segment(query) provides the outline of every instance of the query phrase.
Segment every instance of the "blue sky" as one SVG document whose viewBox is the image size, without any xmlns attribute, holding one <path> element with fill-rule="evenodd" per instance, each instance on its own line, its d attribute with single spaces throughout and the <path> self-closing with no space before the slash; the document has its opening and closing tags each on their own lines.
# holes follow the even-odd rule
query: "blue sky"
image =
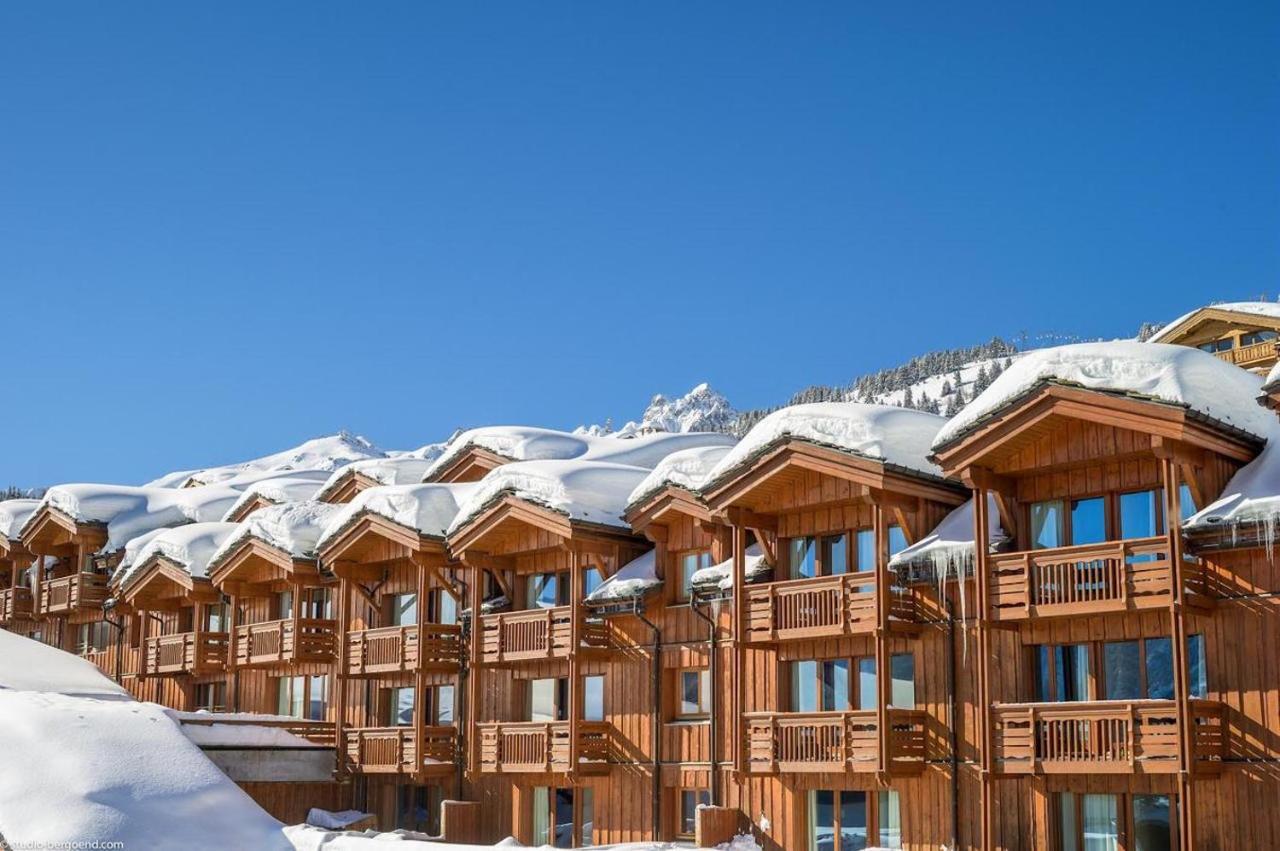
<svg viewBox="0 0 1280 851">
<path fill-rule="evenodd" d="M 1026 331 L 1118 336 L 1206 301 L 1280 294 L 1280 6 L 1274 3 L 989 4 L 839 3 L 231 3 L 7 4 L 0 8 L 0 284 L 7 364 L 0 427 L 0 484 L 93 480 L 142 481 L 162 471 L 256 456 L 344 426 L 391 448 L 443 439 L 457 426 L 512 421 L 558 426 L 637 416 L 650 395 L 709 381 L 741 408 L 776 403 L 806 384 L 840 382 L 923 351 Z"/>
</svg>

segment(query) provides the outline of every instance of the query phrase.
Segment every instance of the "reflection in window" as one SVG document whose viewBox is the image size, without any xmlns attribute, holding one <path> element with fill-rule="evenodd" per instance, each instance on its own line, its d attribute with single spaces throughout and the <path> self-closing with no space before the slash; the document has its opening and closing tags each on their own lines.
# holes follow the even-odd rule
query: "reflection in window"
<svg viewBox="0 0 1280 851">
<path fill-rule="evenodd" d="M 413 722 L 415 692 L 413 687 L 389 688 L 388 709 L 388 726 L 411 726 Z"/>
<path fill-rule="evenodd" d="M 417 624 L 417 593 L 394 594 L 391 598 L 391 625 L 399 626 Z"/>
<path fill-rule="evenodd" d="M 555 608 L 558 604 L 558 576 L 552 572 L 528 577 L 528 608 Z"/>
<path fill-rule="evenodd" d="M 1133 795 L 1133 805 L 1134 851 L 1172 851 L 1176 847 L 1173 828 L 1175 816 L 1172 800 L 1169 795 Z"/>
<path fill-rule="evenodd" d="M 905 534 L 902 528 L 896 525 L 891 525 L 888 530 L 889 556 L 895 555 L 908 547 Z"/>
<path fill-rule="evenodd" d="M 865 711 L 875 710 L 877 701 L 876 662 L 875 657 L 863 657 L 858 659 L 858 685 L 859 709 Z"/>
<path fill-rule="evenodd" d="M 1107 538 L 1106 519 L 1106 500 L 1102 496 L 1087 499 L 1073 500 L 1071 506 L 1071 544 L 1076 545 L 1104 542 Z"/>
<path fill-rule="evenodd" d="M 789 562 L 792 579 L 805 578 L 811 578 L 816 575 L 815 542 L 812 537 L 792 538 L 789 543 Z"/>
<path fill-rule="evenodd" d="M 861 529 L 856 532 L 856 547 L 857 571 L 867 571 L 874 570 L 876 565 L 875 552 L 875 535 L 873 529 Z"/>
<path fill-rule="evenodd" d="M 914 655 L 908 654 L 892 654 L 890 661 L 892 675 L 890 702 L 892 706 L 900 708 L 915 708 Z"/>
<path fill-rule="evenodd" d="M 679 834 L 684 837 L 691 837 L 695 835 L 696 829 L 696 813 L 699 806 L 710 806 L 710 793 L 704 789 L 698 790 L 682 790 L 680 794 L 680 827 Z"/>
<path fill-rule="evenodd" d="M 685 600 L 691 598 L 692 577 L 697 571 L 711 565 L 711 553 L 707 550 L 684 553 L 680 560 L 680 586 L 678 599 Z"/>
<path fill-rule="evenodd" d="M 877 845 L 882 848 L 891 849 L 902 849 L 902 835 L 899 794 L 896 790 L 881 790 L 879 794 L 879 803 L 877 816 L 878 826 L 878 834 Z"/>
<path fill-rule="evenodd" d="M 848 539 L 845 534 L 827 536 L 822 539 L 822 556 L 823 574 L 828 575 L 838 575 L 848 572 Z"/>
<path fill-rule="evenodd" d="M 849 709 L 849 661 L 844 659 L 821 662 L 822 672 L 822 711 L 843 711 Z"/>
<path fill-rule="evenodd" d="M 603 721 L 605 717 L 604 698 L 604 676 L 600 675 L 583 677 L 583 719 L 590 721 Z"/>
<path fill-rule="evenodd" d="M 1064 545 L 1064 530 L 1063 503 L 1059 500 L 1032 503 L 1029 512 L 1030 516 L 1031 536 L 1033 549 L 1055 548 Z"/>
<path fill-rule="evenodd" d="M 1171 700 L 1174 695 L 1174 674 L 1172 656 L 1172 640 L 1168 638 L 1154 638 L 1145 640 L 1147 691 L 1145 698 Z"/>
<path fill-rule="evenodd" d="M 1071 645 L 1041 645 L 1036 648 L 1036 662 L 1034 672 L 1034 684 L 1037 702 L 1059 702 L 1082 701 L 1089 699 L 1089 646 L 1085 644 Z"/>
<path fill-rule="evenodd" d="M 1104 645 L 1103 659 L 1104 663 L 1105 698 L 1109 700 L 1142 699 L 1142 676 L 1139 641 L 1135 641 L 1109 642 Z M 1147 658 L 1150 667 L 1151 658 Z"/>
<path fill-rule="evenodd" d="M 708 714 L 711 707 L 710 696 L 710 675 L 707 669 L 689 670 L 680 672 L 680 706 L 679 715 L 684 716 L 692 716 Z"/>
<path fill-rule="evenodd" d="M 1189 682 L 1190 696 L 1197 698 L 1206 698 L 1208 694 L 1204 639 L 1202 634 L 1188 636 L 1187 643 Z"/>
<path fill-rule="evenodd" d="M 1156 490 L 1136 491 L 1119 495 L 1120 535 L 1122 539 L 1131 539 L 1153 537 L 1161 534 L 1159 514 L 1160 493 Z"/>
<path fill-rule="evenodd" d="M 813 712 L 818 710 L 816 687 L 817 677 L 817 662 L 810 660 L 796 662 L 792 664 L 792 710 L 798 712 Z"/>
</svg>

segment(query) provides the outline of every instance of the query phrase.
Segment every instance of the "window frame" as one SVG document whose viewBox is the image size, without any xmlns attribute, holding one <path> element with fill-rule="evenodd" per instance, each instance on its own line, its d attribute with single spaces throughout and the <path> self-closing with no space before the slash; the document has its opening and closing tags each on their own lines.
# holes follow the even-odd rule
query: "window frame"
<svg viewBox="0 0 1280 851">
<path fill-rule="evenodd" d="M 701 547 L 674 551 L 673 555 L 676 577 L 676 585 L 673 600 L 678 603 L 689 603 L 692 599 L 692 587 L 690 579 L 694 572 L 714 564 L 710 547 Z M 696 566 L 687 575 L 685 561 L 689 558 L 695 559 Z"/>
<path fill-rule="evenodd" d="M 1156 635 L 1095 641 L 1046 643 L 1024 645 L 1028 648 L 1029 662 L 1025 693 L 1038 703 L 1121 702 L 1136 700 L 1170 700 L 1175 698 L 1153 698 L 1146 696 L 1150 694 L 1148 642 L 1173 641 L 1173 636 Z M 1106 646 L 1137 642 L 1140 690 L 1143 696 L 1138 698 L 1107 698 Z M 1087 673 L 1088 695 L 1080 701 L 1065 701 L 1058 697 L 1057 670 L 1053 657 L 1060 647 L 1086 646 L 1089 657 Z M 1184 656 L 1188 669 L 1189 686 L 1193 690 L 1200 684 L 1190 682 L 1192 670 L 1192 646 L 1198 643 L 1201 648 L 1198 652 L 1203 666 L 1202 675 L 1205 696 L 1209 693 L 1210 671 L 1203 632 L 1187 634 Z M 1042 648 L 1050 648 L 1047 690 L 1052 697 L 1042 701 L 1038 695 L 1037 679 L 1040 666 L 1039 657 Z M 1177 681 L 1177 672 L 1173 671 L 1173 682 Z"/>
<path fill-rule="evenodd" d="M 1090 794 L 1104 795 L 1115 799 L 1117 842 L 1120 848 L 1133 848 L 1136 841 L 1136 828 L 1134 807 L 1139 797 L 1163 797 L 1169 799 L 1170 848 L 1179 849 L 1178 797 L 1176 793 L 1121 792 L 1111 793 L 1088 793 L 1069 791 L 1055 791 L 1050 793 L 1050 843 L 1053 851 L 1082 851 L 1085 847 L 1084 798 Z M 1075 835 L 1073 844 L 1069 846 L 1064 843 L 1063 795 L 1070 795 L 1073 800 Z"/>
<path fill-rule="evenodd" d="M 675 671 L 675 687 L 676 707 L 674 715 L 675 719 L 696 719 L 701 720 L 709 718 L 712 712 L 713 697 L 711 691 L 712 687 L 709 667 L 699 668 L 680 668 Z M 684 712 L 685 677 L 690 674 L 696 675 L 698 682 L 698 708 L 696 712 L 690 713 Z"/>
<path fill-rule="evenodd" d="M 834 789 L 815 788 L 809 790 L 803 799 L 807 808 L 804 818 L 805 830 L 805 848 L 809 851 L 816 851 L 817 838 L 812 829 L 815 817 L 817 794 L 821 792 L 830 792 L 833 796 L 833 825 L 834 847 L 838 849 L 842 825 L 840 817 L 841 808 L 840 796 L 844 793 L 864 795 L 864 811 L 866 815 L 866 839 L 869 847 L 892 848 L 896 846 L 884 844 L 881 808 L 882 796 L 892 794 L 897 796 L 897 808 L 899 815 L 899 835 L 897 848 L 904 848 L 906 834 L 902 817 L 903 807 L 901 791 L 896 789 Z"/>
<path fill-rule="evenodd" d="M 679 839 L 692 839 L 696 833 L 696 814 L 700 804 L 710 805 L 711 801 L 709 788 L 704 787 L 680 787 L 676 790 L 676 825 L 675 836 Z M 690 799 L 694 805 L 692 813 L 686 813 L 685 807 Z M 685 830 L 686 822 L 690 825 L 691 829 Z M 686 800 L 686 796 L 692 797 Z"/>
<path fill-rule="evenodd" d="M 1031 536 L 1032 524 L 1032 512 L 1036 506 L 1058 502 L 1062 507 L 1062 541 L 1056 546 L 1045 549 L 1058 549 L 1083 545 L 1076 542 L 1073 526 L 1073 504 L 1096 499 L 1104 500 L 1105 535 L 1102 542 L 1114 542 L 1124 540 L 1139 540 L 1120 537 L 1123 526 L 1121 504 L 1123 497 L 1134 494 L 1151 493 L 1155 495 L 1154 505 L 1155 521 L 1158 531 L 1150 537 L 1157 537 L 1166 534 L 1168 530 L 1163 494 L 1160 486 L 1156 484 L 1149 487 L 1122 488 L 1065 495 L 1027 502 L 1020 511 L 1025 530 L 1025 539 L 1019 542 L 1022 551 L 1037 551 Z M 1180 482 L 1179 494 L 1180 500 L 1190 497 L 1190 489 Z"/>
<path fill-rule="evenodd" d="M 878 703 L 881 672 L 875 654 L 864 654 L 816 659 L 802 659 L 789 662 L 787 674 L 789 711 L 798 713 L 849 712 L 863 712 L 874 711 Z M 796 666 L 807 663 L 814 663 L 814 693 L 817 704 L 821 706 L 823 685 L 822 669 L 823 663 L 848 662 L 848 682 L 847 709 L 839 710 L 816 709 L 804 710 L 796 708 L 799 702 L 796 687 L 798 681 Z M 898 709 L 913 709 L 919 706 L 917 661 L 914 652 L 888 653 L 889 704 Z M 912 666 L 912 690 L 915 700 L 912 707 L 900 707 L 892 703 L 892 689 L 894 660 L 902 657 L 910 658 Z M 874 674 L 874 682 L 871 709 L 863 709 L 863 691 L 861 683 L 862 662 L 870 660 Z"/>
</svg>

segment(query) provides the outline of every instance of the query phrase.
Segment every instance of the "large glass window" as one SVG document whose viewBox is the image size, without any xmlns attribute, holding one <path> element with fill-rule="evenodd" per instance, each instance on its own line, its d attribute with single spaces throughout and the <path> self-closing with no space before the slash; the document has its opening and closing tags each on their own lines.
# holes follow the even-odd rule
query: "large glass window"
<svg viewBox="0 0 1280 851">
<path fill-rule="evenodd" d="M 412 726 L 414 719 L 415 687 L 396 687 L 388 689 L 388 698 L 387 705 L 388 711 L 387 726 Z"/>
<path fill-rule="evenodd" d="M 567 702 L 567 678 L 540 678 L 529 681 L 529 720 L 545 722 L 566 720 Z"/>
<path fill-rule="evenodd" d="M 1150 638 L 1143 642 L 1145 653 L 1146 697 L 1152 699 L 1174 699 L 1174 670 L 1172 656 L 1172 640 L 1168 638 Z"/>
<path fill-rule="evenodd" d="M 1031 537 L 1033 549 L 1055 548 L 1065 545 L 1065 524 L 1062 500 L 1051 500 L 1031 504 L 1029 510 Z"/>
<path fill-rule="evenodd" d="M 858 676 L 858 709 L 864 711 L 872 711 L 876 709 L 877 697 L 876 662 L 875 657 L 862 657 L 857 660 Z"/>
<path fill-rule="evenodd" d="M 910 654 L 893 654 L 890 659 L 892 680 L 890 700 L 892 707 L 914 709 L 916 704 L 915 695 L 915 673 L 914 656 Z"/>
<path fill-rule="evenodd" d="M 860 791 L 845 791 L 813 790 L 809 796 L 809 808 L 808 841 L 809 851 L 862 851 L 868 847 L 868 826 L 867 793 Z"/>
<path fill-rule="evenodd" d="M 1057 702 L 1086 701 L 1090 699 L 1090 649 L 1088 644 L 1071 645 L 1043 645 L 1035 648 L 1036 663 L 1033 670 L 1035 698 L 1038 702 Z"/>
<path fill-rule="evenodd" d="M 227 612 L 227 605 L 223 603 L 205 605 L 203 609 L 203 618 L 202 629 L 206 632 L 224 632 L 228 630 L 229 624 Z"/>
<path fill-rule="evenodd" d="M 1114 851 L 1118 850 L 1119 833 L 1117 796 L 1105 794 L 1087 794 L 1082 796 L 1081 814 L 1082 832 L 1082 851 Z"/>
<path fill-rule="evenodd" d="M 598 588 L 603 581 L 603 577 L 601 572 L 598 567 L 592 566 L 587 566 L 583 572 L 583 595 L 585 596 L 590 594 Z"/>
<path fill-rule="evenodd" d="M 1188 654 L 1189 688 L 1192 697 L 1203 698 L 1208 697 L 1207 674 L 1204 639 L 1202 634 L 1187 636 Z"/>
<path fill-rule="evenodd" d="M 790 538 L 788 548 L 790 577 L 795 579 L 816 577 L 816 550 L 815 539 L 811 537 Z"/>
<path fill-rule="evenodd" d="M 1179 485 L 1179 507 L 1181 520 L 1186 521 L 1198 511 L 1191 489 L 1187 484 L 1184 483 Z"/>
<path fill-rule="evenodd" d="M 678 595 L 679 600 L 687 600 L 691 598 L 692 584 L 692 576 L 700 569 L 711 566 L 711 554 L 709 550 L 699 550 L 683 553 L 680 557 L 680 585 Z"/>
<path fill-rule="evenodd" d="M 1093 497 L 1093 498 L 1073 500 L 1071 504 L 1071 519 L 1070 544 L 1075 545 L 1098 543 L 1107 540 L 1106 501 L 1105 497 Z"/>
<path fill-rule="evenodd" d="M 1112 700 L 1122 700 L 1141 699 L 1143 694 L 1141 655 L 1139 641 L 1106 642 L 1103 652 L 1105 699 Z"/>
<path fill-rule="evenodd" d="M 392 595 L 390 601 L 390 624 L 397 626 L 412 625 L 417 623 L 417 593 L 412 593 Z"/>
<path fill-rule="evenodd" d="M 326 720 L 328 675 L 316 676 L 291 676 L 277 678 L 277 714 L 310 720 Z"/>
<path fill-rule="evenodd" d="M 226 710 L 225 692 L 226 684 L 224 681 L 195 684 L 193 691 L 194 709 L 212 712 L 220 712 Z"/>
<path fill-rule="evenodd" d="M 1176 822 L 1172 798 L 1167 795 L 1143 795 L 1133 795 L 1132 813 L 1134 840 L 1132 844 L 1134 851 L 1173 851 L 1177 846 L 1174 829 Z"/>
<path fill-rule="evenodd" d="M 888 534 L 889 556 L 895 555 L 903 550 L 907 548 L 907 539 L 904 531 L 900 526 L 892 525 L 888 529 Z"/>
<path fill-rule="evenodd" d="M 792 662 L 792 711 L 801 712 L 813 712 L 818 711 L 818 701 L 817 684 L 818 662 L 809 660 Z"/>
<path fill-rule="evenodd" d="M 578 845 L 588 845 L 594 842 L 593 794 L 589 786 L 578 789 L 568 788 L 533 787 L 529 794 L 530 818 L 534 844 L 561 848 L 574 847 L 576 839 Z M 575 838 L 575 823 L 581 826 Z M 575 792 L 579 805 L 575 808 Z"/>
<path fill-rule="evenodd" d="M 701 716 L 711 714 L 710 673 L 708 669 L 679 671 L 680 702 L 679 715 L 684 716 Z"/>
<path fill-rule="evenodd" d="M 1243 347 L 1260 344 L 1266 342 L 1271 342 L 1277 339 L 1277 332 L 1270 330 L 1258 330 L 1242 334 L 1240 338 L 1240 346 Z"/>
<path fill-rule="evenodd" d="M 861 572 L 874 570 L 876 566 L 875 543 L 874 529 L 861 529 L 856 532 L 856 546 L 857 570 Z"/>
<path fill-rule="evenodd" d="M 105 651 L 111 644 L 111 625 L 105 621 L 79 624 L 77 640 L 77 650 L 80 655 L 85 655 L 89 653 Z"/>
<path fill-rule="evenodd" d="M 553 846 L 559 848 L 568 848 L 573 846 L 574 836 L 574 802 L 575 790 L 571 788 L 556 788 L 554 799 L 554 839 Z"/>
<path fill-rule="evenodd" d="M 294 596 L 292 590 L 285 590 L 277 593 L 275 604 L 276 609 L 275 614 L 276 619 L 284 619 L 292 616 Z"/>
<path fill-rule="evenodd" d="M 821 554 L 822 574 L 827 575 L 838 575 L 848 572 L 848 536 L 843 534 L 822 537 L 821 545 Z"/>
<path fill-rule="evenodd" d="M 1131 539 L 1152 537 L 1162 534 L 1160 518 L 1161 496 L 1159 490 L 1145 490 L 1134 492 L 1119 495 L 1120 538 Z"/>
<path fill-rule="evenodd" d="M 822 680 L 822 711 L 844 711 L 849 709 L 849 663 L 847 659 L 825 661 L 820 664 Z"/>
<path fill-rule="evenodd" d="M 594 790 L 590 787 L 583 787 L 578 790 L 579 800 L 579 817 L 581 826 L 579 840 L 579 845 L 583 847 L 594 845 Z"/>
<path fill-rule="evenodd" d="M 327 588 L 309 588 L 304 590 L 301 599 L 302 606 L 299 617 L 306 619 L 333 619 L 333 603 L 331 591 Z"/>
<path fill-rule="evenodd" d="M 603 721 L 605 717 L 605 704 L 604 689 L 605 679 L 603 675 L 583 676 L 583 720 L 592 721 Z"/>
<path fill-rule="evenodd" d="M 879 803 L 877 815 L 878 827 L 878 834 L 877 845 L 882 848 L 893 849 L 902 849 L 902 834 L 899 795 L 896 790 L 881 790 L 879 794 Z"/>
<path fill-rule="evenodd" d="M 553 608 L 559 605 L 559 576 L 554 573 L 547 573 L 534 575 L 527 578 L 528 595 L 527 600 L 527 608 Z"/>
<path fill-rule="evenodd" d="M 454 700 L 455 694 L 453 685 L 440 685 L 430 689 L 431 706 L 430 707 L 432 724 L 439 726 L 446 726 L 454 724 Z"/>
<path fill-rule="evenodd" d="M 552 790 L 548 787 L 534 787 L 531 791 L 530 799 L 532 838 L 534 844 L 540 846 L 549 844 L 551 837 L 550 827 L 551 821 L 550 803 Z"/>
<path fill-rule="evenodd" d="M 456 625 L 458 621 L 458 601 L 453 595 L 442 589 L 434 592 L 433 597 L 434 610 L 430 613 L 432 622 L 443 625 Z"/>
<path fill-rule="evenodd" d="M 680 791 L 679 822 L 679 835 L 686 838 L 694 836 L 696 831 L 696 815 L 698 807 L 710 805 L 710 796 L 709 791 L 702 789 L 685 789 Z"/>
</svg>

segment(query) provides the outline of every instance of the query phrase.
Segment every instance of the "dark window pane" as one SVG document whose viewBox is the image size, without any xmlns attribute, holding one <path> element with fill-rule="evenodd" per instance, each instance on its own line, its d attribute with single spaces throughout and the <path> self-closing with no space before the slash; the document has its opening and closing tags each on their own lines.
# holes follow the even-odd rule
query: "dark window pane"
<svg viewBox="0 0 1280 851">
<path fill-rule="evenodd" d="M 828 536 L 823 539 L 822 559 L 825 573 L 829 575 L 838 575 L 848 572 L 848 553 L 847 536 L 842 534 L 834 536 Z"/>
<path fill-rule="evenodd" d="M 1135 838 L 1134 851 L 1173 851 L 1172 810 L 1170 797 L 1165 795 L 1133 795 L 1133 819 Z"/>
<path fill-rule="evenodd" d="M 827 711 L 843 711 L 849 709 L 849 664 L 847 660 L 836 660 L 822 663 L 822 710 Z"/>
<path fill-rule="evenodd" d="M 1106 522 L 1105 499 L 1101 497 L 1072 501 L 1072 522 L 1071 543 L 1076 545 L 1101 542 L 1106 540 Z"/>
<path fill-rule="evenodd" d="M 1104 646 L 1104 661 L 1105 699 L 1114 700 L 1142 699 L 1142 692 L 1140 657 L 1140 647 L 1137 641 L 1108 642 Z"/>
<path fill-rule="evenodd" d="M 573 847 L 574 831 L 574 790 L 570 788 L 555 789 L 554 818 L 554 847 L 563 848 Z"/>
<path fill-rule="evenodd" d="M 890 702 L 893 707 L 915 709 L 915 678 L 914 654 L 893 654 L 890 659 L 891 667 L 891 687 Z"/>
<path fill-rule="evenodd" d="M 1062 702 L 1085 701 L 1089 699 L 1088 688 L 1089 664 L 1089 649 L 1086 644 L 1060 646 L 1056 648 L 1056 660 L 1057 700 Z"/>
<path fill-rule="evenodd" d="M 867 812 L 867 793 L 860 791 L 841 791 L 840 796 L 840 851 L 862 851 L 868 847 Z"/>
<path fill-rule="evenodd" d="M 835 851 L 835 828 L 834 793 L 831 791 L 819 790 L 811 793 L 811 847 L 817 851 Z"/>
<path fill-rule="evenodd" d="M 1050 661 L 1051 647 L 1042 645 L 1034 648 L 1035 659 L 1034 676 L 1035 700 L 1039 702 L 1050 702 L 1053 698 L 1051 692 Z"/>
<path fill-rule="evenodd" d="M 1146 654 L 1147 698 L 1168 700 L 1174 697 L 1174 675 L 1171 651 L 1172 640 L 1164 637 L 1146 640 Z"/>
<path fill-rule="evenodd" d="M 1079 827 L 1077 815 L 1077 800 L 1074 793 L 1057 793 L 1058 801 L 1059 830 L 1061 837 L 1061 851 L 1079 851 Z"/>
<path fill-rule="evenodd" d="M 681 698 L 680 715 L 694 715 L 700 711 L 699 699 L 700 693 L 698 671 L 683 671 L 681 675 Z"/>
<path fill-rule="evenodd" d="M 1201 698 L 1206 698 L 1208 693 L 1207 684 L 1207 672 L 1205 655 L 1204 640 L 1202 635 L 1197 634 L 1187 637 L 1187 649 L 1190 693 L 1192 697 Z"/>
</svg>

